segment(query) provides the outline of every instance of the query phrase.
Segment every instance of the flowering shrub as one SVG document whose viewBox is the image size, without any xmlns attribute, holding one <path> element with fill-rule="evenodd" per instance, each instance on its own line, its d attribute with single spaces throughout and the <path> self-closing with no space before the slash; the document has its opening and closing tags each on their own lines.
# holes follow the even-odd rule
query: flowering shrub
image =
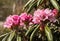
<svg viewBox="0 0 60 41">
<path fill-rule="evenodd" d="M 59 4 L 58 4 L 60 1 L 58 0 L 58 3 L 57 3 L 57 0 L 30 0 L 25 5 L 23 8 L 22 12 L 24 11 L 26 11 L 26 12 L 20 14 L 20 15 L 11 15 L 6 18 L 6 21 L 5 21 L 3 26 L 4 26 L 4 28 L 7 28 L 11 30 L 12 31 L 3 35 L 0 36 L 0 38 L 2 38 L 1 40 L 3 41 L 60 41 L 60 36 L 59 35 L 60 35 L 59 31 L 60 32 L 59 27 L 60 27 L 60 18 L 59 19 L 60 15 L 59 15 L 59 12 L 60 12 L 60 7 Z M 30 11 L 36 10 L 36 11 L 34 11 L 34 13 L 33 14 L 29 14 L 30 13 Z M 47 8 L 47 9 L 42 9 L 42 8 Z M 40 5 L 40 9 L 38 9 Z M 55 8 L 54 10 L 53 8 Z M 18 6 L 18 5 L 17 5 Z M 53 6 L 52 6 L 53 5 Z M 47 7 L 48 7 L 48 8 Z M 49 9 L 50 8 L 50 9 Z M 18 9 L 17 9 L 18 10 Z M 18 11 L 19 12 L 19 11 Z M 57 29 L 58 29 L 58 30 Z"/>
<path fill-rule="evenodd" d="M 27 14 L 26 12 L 22 13 L 20 14 L 22 15 L 12 15 L 8 16 L 5 22 L 4 23 L 4 27 L 7 28 L 13 29 L 11 30 L 14 32 L 11 32 L 9 37 L 8 40 L 8 41 L 11 41 L 16 35 L 17 37 L 17 41 L 20 40 L 18 41 L 22 41 L 23 40 L 24 41 L 24 40 L 25 38 L 25 40 L 26 41 L 29 41 L 27 40 L 32 41 L 33 41 L 33 37 L 35 34 L 36 33 L 40 34 L 40 31 L 43 36 L 43 33 L 41 32 L 45 32 L 48 39 L 48 41 L 53 41 L 53 38 L 50 28 L 45 24 L 50 23 L 55 23 L 57 21 L 56 17 L 58 13 L 59 12 L 55 9 L 52 10 L 47 8 L 48 9 L 41 9 L 43 10 L 37 9 L 32 16 L 32 14 Z M 29 40 L 27 37 L 29 37 L 30 36 Z M 22 39 L 20 38 L 24 38 L 24 39 Z M 7 35 L 9 35 L 8 33 Z M 25 28 L 25 29 L 24 30 L 24 28 Z M 38 30 L 38 31 L 37 32 L 37 30 Z M 24 35 L 23 36 L 23 34 L 24 34 Z M 11 36 L 12 36 L 12 37 L 11 38 Z M 27 38 L 28 39 L 26 39 L 26 38 Z M 11 40 L 9 40 L 9 39 L 10 39 Z M 15 40 L 14 39 L 14 41 L 15 41 Z M 38 41 L 38 40 L 37 39 L 37 41 Z"/>
</svg>

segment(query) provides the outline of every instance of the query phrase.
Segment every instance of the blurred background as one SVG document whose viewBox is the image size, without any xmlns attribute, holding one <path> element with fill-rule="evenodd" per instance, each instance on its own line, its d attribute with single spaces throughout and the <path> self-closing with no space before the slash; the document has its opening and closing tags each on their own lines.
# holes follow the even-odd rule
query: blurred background
<svg viewBox="0 0 60 41">
<path fill-rule="evenodd" d="M 21 12 L 21 10 L 24 4 L 25 4 L 28 0 L 0 0 L 0 21 L 4 21 L 7 16 L 11 14 L 19 14 L 19 12 Z M 17 13 L 18 12 L 18 13 Z"/>
</svg>

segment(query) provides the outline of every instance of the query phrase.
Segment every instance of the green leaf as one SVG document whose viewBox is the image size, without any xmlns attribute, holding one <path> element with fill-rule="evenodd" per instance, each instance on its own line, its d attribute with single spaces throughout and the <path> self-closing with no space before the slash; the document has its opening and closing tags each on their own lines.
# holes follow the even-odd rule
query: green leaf
<svg viewBox="0 0 60 41">
<path fill-rule="evenodd" d="M 0 38 L 5 36 L 13 32 L 9 32 L 9 33 L 4 34 L 0 36 Z"/>
<path fill-rule="evenodd" d="M 9 34 L 7 34 L 2 40 L 2 41 L 6 41 L 7 38 Z"/>
<path fill-rule="evenodd" d="M 36 0 L 32 0 L 30 4 L 34 3 Z"/>
<path fill-rule="evenodd" d="M 46 35 L 48 39 L 48 41 L 53 41 L 53 37 L 50 29 L 46 24 L 45 31 Z"/>
<path fill-rule="evenodd" d="M 37 6 L 43 2 L 43 0 L 37 0 L 38 2 L 37 1 Z"/>
<path fill-rule="evenodd" d="M 15 31 L 13 31 L 8 38 L 7 41 L 12 41 L 12 40 L 15 35 Z"/>
<path fill-rule="evenodd" d="M 30 41 L 32 41 L 33 37 L 39 28 L 40 25 L 38 25 L 34 30 L 31 35 L 30 37 Z"/>
<path fill-rule="evenodd" d="M 33 3 L 32 3 L 28 9 L 27 11 L 28 13 L 33 9 L 37 2 L 37 1 Z"/>
<path fill-rule="evenodd" d="M 17 36 L 17 41 L 21 41 L 21 37 L 19 36 Z"/>
<path fill-rule="evenodd" d="M 32 32 L 35 28 L 37 25 L 33 26 L 30 26 L 25 35 L 26 36 L 30 34 L 31 32 L 32 34 Z"/>
<path fill-rule="evenodd" d="M 34 0 L 32 0 L 29 5 L 29 7 L 36 1 Z"/>
<path fill-rule="evenodd" d="M 54 7 L 58 10 L 60 10 L 59 5 L 56 0 L 50 0 L 50 1 Z"/>
<path fill-rule="evenodd" d="M 25 5 L 23 8 L 24 11 L 25 8 L 26 7 L 30 4 L 32 0 L 29 0 Z"/>
</svg>

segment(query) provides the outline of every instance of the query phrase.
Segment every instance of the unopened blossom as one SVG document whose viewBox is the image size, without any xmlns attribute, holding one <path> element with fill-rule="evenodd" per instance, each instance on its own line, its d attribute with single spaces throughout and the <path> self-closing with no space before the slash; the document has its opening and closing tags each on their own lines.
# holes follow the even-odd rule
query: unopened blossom
<svg viewBox="0 0 60 41">
<path fill-rule="evenodd" d="M 54 14 L 55 17 L 58 13 L 58 10 L 57 9 L 53 9 L 53 11 L 52 11 Z"/>
</svg>

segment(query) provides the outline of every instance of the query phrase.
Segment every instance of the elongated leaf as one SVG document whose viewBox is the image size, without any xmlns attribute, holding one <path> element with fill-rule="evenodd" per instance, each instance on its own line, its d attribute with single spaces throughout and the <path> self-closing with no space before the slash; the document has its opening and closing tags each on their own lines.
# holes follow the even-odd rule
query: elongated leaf
<svg viewBox="0 0 60 41">
<path fill-rule="evenodd" d="M 31 4 L 27 11 L 28 13 L 33 9 L 37 2 L 35 2 Z"/>
<path fill-rule="evenodd" d="M 37 25 L 29 27 L 28 31 L 26 32 L 25 36 L 29 35 L 31 32 L 32 34 L 32 32 L 35 28 Z"/>
<path fill-rule="evenodd" d="M 32 0 L 30 4 L 34 3 L 36 0 Z"/>
<path fill-rule="evenodd" d="M 7 41 L 11 41 L 15 35 L 15 31 L 13 31 L 8 38 Z"/>
<path fill-rule="evenodd" d="M 33 4 L 36 0 L 32 0 L 29 5 L 29 7 Z"/>
<path fill-rule="evenodd" d="M 19 36 L 17 36 L 17 41 L 21 41 L 21 37 Z"/>
<path fill-rule="evenodd" d="M 7 38 L 9 34 L 7 34 L 2 40 L 2 41 L 6 41 Z"/>
<path fill-rule="evenodd" d="M 34 30 L 31 35 L 30 37 L 30 41 L 32 41 L 33 37 L 39 28 L 40 25 L 38 25 Z"/>
<path fill-rule="evenodd" d="M 58 10 L 60 10 L 59 5 L 56 0 L 50 0 L 50 1 L 54 7 Z"/>
<path fill-rule="evenodd" d="M 9 32 L 9 33 L 4 34 L 0 36 L 0 38 L 5 36 L 13 32 Z"/>
<path fill-rule="evenodd" d="M 45 31 L 48 41 L 53 41 L 53 37 L 50 29 L 47 25 L 45 28 Z"/>
<path fill-rule="evenodd" d="M 32 0 L 29 0 L 25 5 L 23 8 L 24 11 L 25 8 L 26 7 L 30 4 Z"/>
<path fill-rule="evenodd" d="M 38 0 L 37 5 L 37 6 L 43 2 L 43 0 Z"/>
</svg>

